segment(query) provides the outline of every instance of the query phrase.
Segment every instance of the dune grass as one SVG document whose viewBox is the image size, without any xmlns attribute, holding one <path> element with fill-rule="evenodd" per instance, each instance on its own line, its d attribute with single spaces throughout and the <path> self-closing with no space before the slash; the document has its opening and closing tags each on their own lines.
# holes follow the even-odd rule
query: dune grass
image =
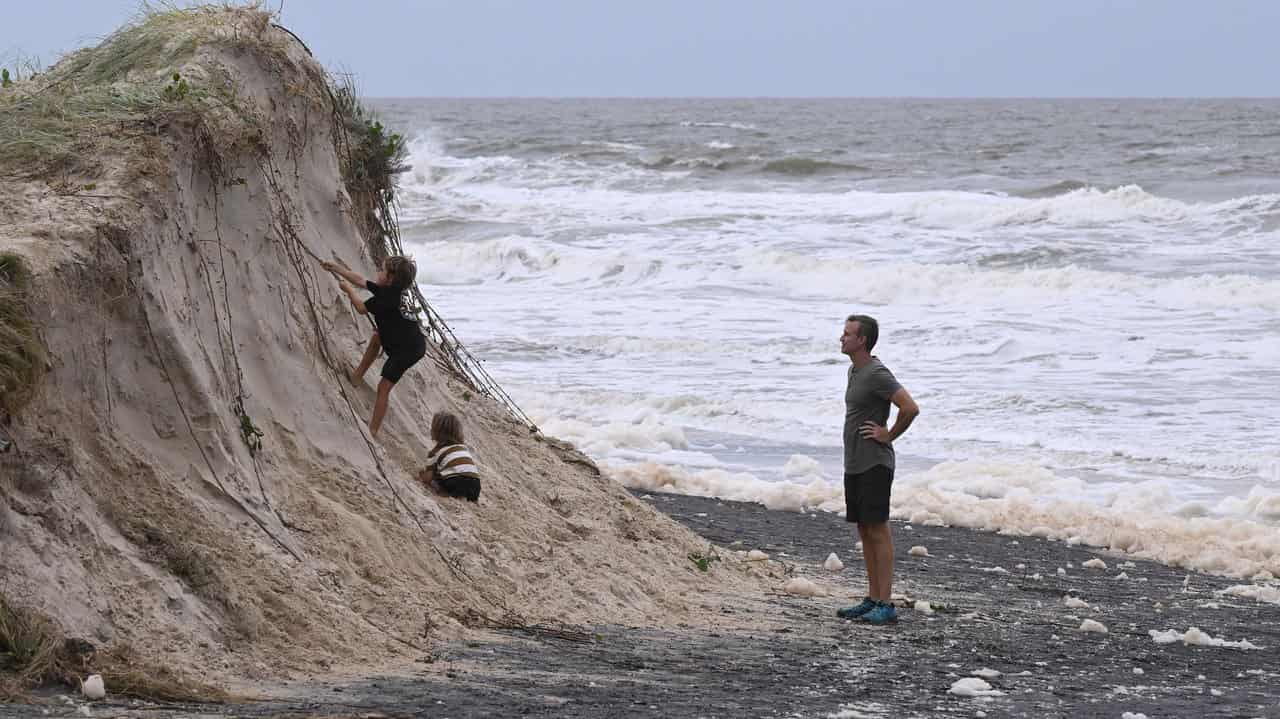
<svg viewBox="0 0 1280 719">
<path fill-rule="evenodd" d="M 94 158 L 136 150 L 142 138 L 155 135 L 173 116 L 191 112 L 214 94 L 175 75 L 204 42 L 244 43 L 255 29 L 265 28 L 272 17 L 254 3 L 246 5 L 204 5 L 182 8 L 169 5 L 145 5 L 136 18 L 95 46 L 73 52 L 45 73 L 28 73 L 0 87 L 0 170 L 36 176 L 83 171 Z"/>
<path fill-rule="evenodd" d="M 21 257 L 12 253 L 0 253 L 0 415 L 13 415 L 30 400 L 45 368 L 45 352 L 35 323 L 31 318 L 27 295 L 30 282 L 29 271 Z"/>
<path fill-rule="evenodd" d="M 51 678 L 57 671 L 60 653 L 60 636 L 55 626 L 45 617 L 36 612 L 11 604 L 7 598 L 0 594 L 0 698 L 13 697 L 27 687 Z"/>
</svg>

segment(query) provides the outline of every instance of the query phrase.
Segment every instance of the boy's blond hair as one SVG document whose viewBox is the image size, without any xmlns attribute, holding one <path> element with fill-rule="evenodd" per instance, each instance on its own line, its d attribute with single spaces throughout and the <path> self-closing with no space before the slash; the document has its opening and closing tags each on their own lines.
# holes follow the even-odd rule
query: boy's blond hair
<svg viewBox="0 0 1280 719">
<path fill-rule="evenodd" d="M 392 287 L 402 291 L 412 286 L 416 278 L 416 264 L 410 257 L 402 255 L 396 255 L 385 258 L 383 269 L 387 274 Z"/>
</svg>

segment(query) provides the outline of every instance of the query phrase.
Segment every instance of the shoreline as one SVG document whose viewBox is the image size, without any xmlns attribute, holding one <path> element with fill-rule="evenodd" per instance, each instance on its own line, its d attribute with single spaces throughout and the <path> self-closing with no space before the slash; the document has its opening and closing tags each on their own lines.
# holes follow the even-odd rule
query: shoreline
<svg viewBox="0 0 1280 719">
<path fill-rule="evenodd" d="M 767 551 L 773 571 L 753 597 L 705 596 L 713 611 L 740 621 L 759 613 L 759 628 L 734 629 L 708 624 L 669 630 L 596 625 L 588 642 L 494 630 L 475 640 L 435 644 L 432 657 L 398 676 L 335 681 L 322 678 L 260 688 L 265 700 L 226 705 L 146 705 L 110 699 L 93 705 L 94 716 L 465 717 L 510 713 L 551 717 L 731 717 L 762 716 L 915 717 L 960 716 L 1017 717 L 1120 717 L 1126 712 L 1156 716 L 1278 717 L 1280 704 L 1280 606 L 1216 594 L 1236 581 L 1058 542 L 948 527 L 924 527 L 893 520 L 897 568 L 895 595 L 906 595 L 896 627 L 873 627 L 835 619 L 834 610 L 858 599 L 865 584 L 853 527 L 834 514 L 775 511 L 753 504 L 682 495 L 634 492 L 718 548 Z M 1156 643 L 1148 631 L 1185 633 L 1191 626 L 1229 643 L 1246 640 L 1259 649 Z M 1001 673 L 985 679 L 997 694 L 971 698 L 949 693 L 954 683 L 987 668 Z M 781 591 L 787 575 L 804 576 L 831 590 L 834 596 L 805 598 Z M 38 706 L 0 706 L 0 717 L 44 716 Z M 840 573 L 826 572 L 820 564 L 834 550 L 845 563 Z M 1106 634 L 1079 630 L 1085 618 L 1105 625 Z M 917 598 L 938 607 L 931 615 L 910 608 Z M 75 708 L 56 701 L 50 715 L 72 715 Z M 1074 609 L 1063 602 L 1069 594 L 1089 605 Z M 915 545 L 928 547 L 927 559 L 908 554 Z M 1105 570 L 1081 566 L 1094 558 L 1106 562 Z"/>
</svg>

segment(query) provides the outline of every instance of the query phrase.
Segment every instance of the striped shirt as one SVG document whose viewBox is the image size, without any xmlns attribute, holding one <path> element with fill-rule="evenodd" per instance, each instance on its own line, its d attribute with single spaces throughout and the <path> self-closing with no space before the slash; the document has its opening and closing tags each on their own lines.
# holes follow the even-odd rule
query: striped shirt
<svg viewBox="0 0 1280 719">
<path fill-rule="evenodd" d="M 428 466 L 436 468 L 436 478 L 443 478 L 459 476 L 479 477 L 479 471 L 467 447 L 463 444 L 452 444 L 436 448 L 427 459 Z"/>
</svg>

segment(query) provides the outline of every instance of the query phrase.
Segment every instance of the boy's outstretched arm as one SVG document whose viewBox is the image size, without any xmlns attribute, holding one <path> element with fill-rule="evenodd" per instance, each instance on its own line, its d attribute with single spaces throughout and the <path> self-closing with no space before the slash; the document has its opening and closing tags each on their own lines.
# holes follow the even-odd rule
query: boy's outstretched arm
<svg viewBox="0 0 1280 719">
<path fill-rule="evenodd" d="M 358 287 L 364 288 L 366 281 L 363 276 L 347 268 L 330 261 L 321 262 L 323 268 L 336 276 L 349 282 Z"/>
<path fill-rule="evenodd" d="M 363 299 L 359 295 L 359 290 L 349 282 L 344 279 L 340 281 L 340 287 L 348 297 L 353 307 L 357 313 L 362 315 L 367 314 L 368 310 Z"/>
</svg>

